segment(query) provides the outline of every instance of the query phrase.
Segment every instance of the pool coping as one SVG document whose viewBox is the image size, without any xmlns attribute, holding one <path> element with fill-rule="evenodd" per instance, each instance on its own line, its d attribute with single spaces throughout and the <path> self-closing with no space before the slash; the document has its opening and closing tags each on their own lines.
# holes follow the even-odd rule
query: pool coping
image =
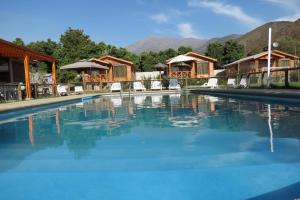
<svg viewBox="0 0 300 200">
<path fill-rule="evenodd" d="M 201 94 L 215 94 L 229 97 L 234 96 L 240 96 L 256 98 L 271 98 L 281 100 L 279 99 L 291 100 L 295 101 L 295 100 L 300 102 L 300 90 L 292 89 L 234 89 L 228 88 L 226 89 L 190 89 L 188 90 L 192 93 Z"/>
</svg>

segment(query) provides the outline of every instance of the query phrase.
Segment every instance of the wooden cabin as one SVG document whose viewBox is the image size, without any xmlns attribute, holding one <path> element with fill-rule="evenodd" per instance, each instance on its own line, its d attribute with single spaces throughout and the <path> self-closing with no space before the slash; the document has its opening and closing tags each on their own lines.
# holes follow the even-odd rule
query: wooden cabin
<svg viewBox="0 0 300 200">
<path fill-rule="evenodd" d="M 100 58 L 98 59 L 107 63 L 109 68 L 107 74 L 108 80 L 109 82 L 124 81 L 130 81 L 134 80 L 134 67 L 133 62 L 115 57 L 107 55 Z"/>
<path fill-rule="evenodd" d="M 0 39 L 0 83 L 10 83 L 17 84 L 21 82 L 25 84 L 26 98 L 31 98 L 31 93 L 32 87 L 31 89 L 30 74 L 30 64 L 35 63 L 39 61 L 44 61 L 52 63 L 52 85 L 53 91 L 55 91 L 56 77 L 56 66 L 55 62 L 56 60 L 54 57 L 37 52 L 25 47 L 17 45 L 11 42 Z"/>
<path fill-rule="evenodd" d="M 245 74 L 253 72 L 260 72 L 265 71 L 267 70 L 268 58 L 268 53 L 267 51 L 255 55 L 246 57 L 236 61 L 228 64 L 224 66 L 226 70 L 226 74 L 229 76 L 234 76 L 238 74 Z M 277 69 L 292 68 L 297 67 L 297 63 L 299 59 L 299 57 L 282 51 L 277 50 L 273 50 L 271 53 L 271 70 L 273 69 Z"/>
<path fill-rule="evenodd" d="M 207 78 L 214 76 L 214 66 L 217 61 L 216 59 L 197 53 L 193 52 L 189 52 L 185 54 L 177 56 L 173 58 L 167 60 L 166 62 L 168 66 L 167 75 L 171 78 Z"/>
</svg>

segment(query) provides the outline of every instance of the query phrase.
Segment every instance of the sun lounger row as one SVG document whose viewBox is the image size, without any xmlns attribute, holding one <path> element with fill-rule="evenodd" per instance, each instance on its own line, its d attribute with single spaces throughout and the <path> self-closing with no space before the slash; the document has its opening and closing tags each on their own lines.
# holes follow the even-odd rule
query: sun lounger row
<svg viewBox="0 0 300 200">
<path fill-rule="evenodd" d="M 169 90 L 181 90 L 181 88 L 177 80 L 175 79 L 170 79 L 169 86 Z M 146 91 L 146 89 L 142 82 L 134 82 L 133 85 L 133 90 L 136 91 Z M 161 81 L 151 81 L 151 84 L 150 89 L 153 90 L 162 90 L 162 86 Z M 121 83 L 119 82 L 115 82 L 117 83 L 112 83 L 111 88 L 111 92 L 121 91 L 122 90 Z"/>
<path fill-rule="evenodd" d="M 59 96 L 66 96 L 67 94 L 67 87 L 64 85 L 58 85 L 57 88 L 57 92 Z M 77 94 L 82 94 L 84 93 L 83 88 L 82 86 L 75 86 L 74 89 L 74 93 Z"/>
</svg>

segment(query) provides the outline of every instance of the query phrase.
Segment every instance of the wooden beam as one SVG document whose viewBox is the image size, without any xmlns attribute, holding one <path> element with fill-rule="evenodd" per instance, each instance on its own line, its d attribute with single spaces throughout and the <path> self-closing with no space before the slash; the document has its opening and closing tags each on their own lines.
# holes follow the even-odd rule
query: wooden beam
<svg viewBox="0 0 300 200">
<path fill-rule="evenodd" d="M 57 91 L 56 88 L 56 82 L 57 84 L 56 77 L 56 65 L 54 61 L 52 63 L 52 90 L 53 96 L 56 96 Z"/>
<path fill-rule="evenodd" d="M 24 67 L 25 81 L 26 97 L 28 99 L 32 98 L 31 97 L 31 93 L 30 80 L 30 75 L 29 70 L 30 72 L 29 65 L 29 56 L 27 55 L 25 55 L 24 60 Z"/>
</svg>

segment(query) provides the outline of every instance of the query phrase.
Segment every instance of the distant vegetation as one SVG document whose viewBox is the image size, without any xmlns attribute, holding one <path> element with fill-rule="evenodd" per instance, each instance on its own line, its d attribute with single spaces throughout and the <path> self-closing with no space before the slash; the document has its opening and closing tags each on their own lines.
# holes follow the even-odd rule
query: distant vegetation
<svg viewBox="0 0 300 200">
<path fill-rule="evenodd" d="M 83 30 L 68 28 L 60 37 L 58 43 L 49 39 L 45 41 L 37 41 L 25 44 L 21 38 L 16 38 L 13 42 L 19 45 L 24 46 L 45 54 L 54 56 L 57 60 L 57 65 L 58 67 L 85 59 L 94 57 L 98 58 L 106 54 L 128 60 L 133 61 L 136 71 L 152 71 L 155 64 L 159 63 L 163 63 L 168 59 L 173 57 L 194 50 L 190 47 L 181 46 L 175 50 L 170 48 L 162 51 L 156 52 L 149 51 L 138 54 L 132 53 L 126 49 L 121 47 L 119 48 L 102 42 L 96 43 L 90 39 L 89 35 L 85 34 Z M 205 53 L 206 55 L 217 59 L 218 60 L 216 68 L 222 68 L 224 65 L 244 57 L 250 55 L 263 51 L 263 47 L 261 50 L 254 50 L 250 52 L 245 51 L 246 48 L 237 40 L 232 40 L 232 39 L 223 43 L 215 42 L 209 44 Z M 278 50 L 282 50 L 292 54 L 296 53 L 300 56 L 300 42 L 290 37 L 281 37 L 277 40 L 279 44 Z M 71 71 L 61 70 L 63 71 L 58 70 L 58 80 L 68 80 L 76 78 L 76 73 Z M 38 63 L 38 70 L 50 72 L 51 70 L 51 63 Z"/>
<path fill-rule="evenodd" d="M 157 52 L 144 52 L 139 55 L 132 53 L 128 51 L 124 48 L 120 48 L 101 42 L 97 43 L 91 40 L 89 36 L 82 30 L 69 28 L 61 35 L 58 43 L 49 39 L 45 41 L 38 41 L 32 42 L 26 45 L 21 38 L 16 38 L 13 42 L 19 45 L 28 47 L 36 51 L 49 55 L 54 56 L 57 60 L 57 64 L 58 68 L 61 66 L 75 62 L 84 59 L 88 59 L 93 57 L 98 58 L 104 55 L 109 55 L 124 59 L 129 60 L 133 62 L 137 71 L 152 71 L 154 65 L 160 62 L 164 63 L 168 59 L 177 55 L 192 51 L 192 47 L 180 47 L 176 50 L 172 49 L 167 49 L 163 51 Z M 75 78 L 76 74 L 69 70 L 58 71 L 58 78 L 61 80 L 67 80 Z M 37 63 L 39 70 L 51 72 L 51 63 Z"/>
</svg>

